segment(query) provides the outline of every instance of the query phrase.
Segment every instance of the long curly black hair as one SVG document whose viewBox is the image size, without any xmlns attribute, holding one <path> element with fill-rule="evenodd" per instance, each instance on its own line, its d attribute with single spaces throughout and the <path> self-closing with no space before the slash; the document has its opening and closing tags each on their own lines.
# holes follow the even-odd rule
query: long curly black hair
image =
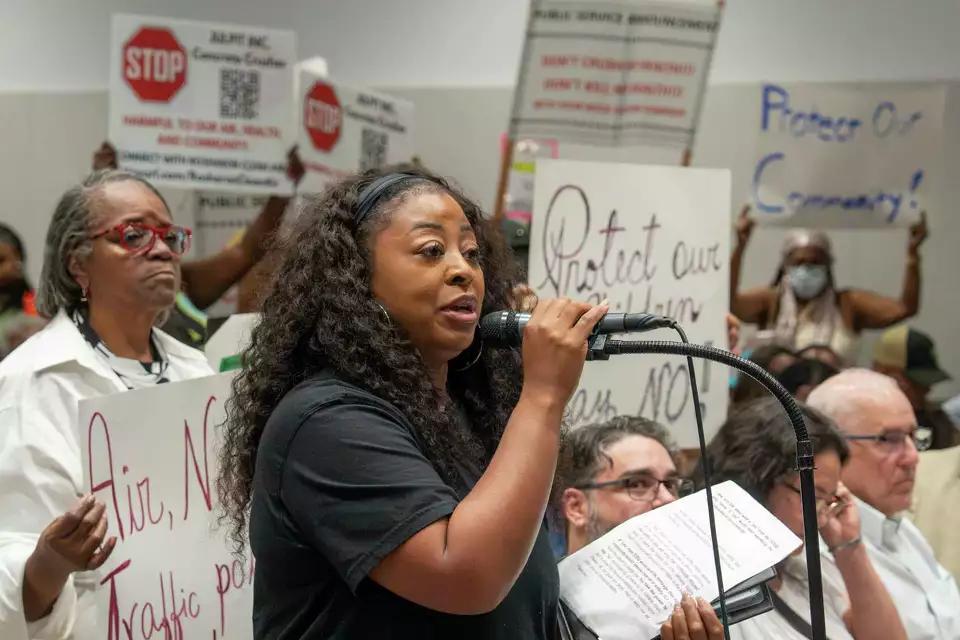
<svg viewBox="0 0 960 640">
<path fill-rule="evenodd" d="M 476 233 L 486 288 L 481 313 L 508 308 L 515 280 L 513 264 L 500 235 L 473 201 L 448 182 L 417 165 L 402 165 L 349 177 L 305 204 L 292 231 L 277 247 L 282 257 L 262 306 L 262 317 L 243 356 L 244 369 L 233 382 L 233 397 L 228 403 L 218 488 L 222 506 L 221 519 L 230 521 L 230 535 L 239 549 L 244 544 L 258 445 L 267 420 L 284 395 L 302 381 L 328 368 L 339 378 L 368 390 L 398 408 L 413 426 L 429 460 L 449 485 L 462 491 L 455 461 L 468 458 L 482 467 L 493 454 L 521 387 L 519 358 L 515 352 L 484 349 L 477 363 L 468 367 L 483 344 L 478 335 L 469 349 L 450 363 L 446 393 L 434 387 L 423 360 L 402 329 L 390 321 L 371 293 L 373 236 L 408 197 L 416 193 L 445 192 L 458 202 Z M 378 177 L 397 171 L 414 174 L 421 179 L 403 181 L 387 190 L 370 216 L 357 229 L 353 211 L 362 190 Z M 468 429 L 458 415 L 465 414 Z"/>
</svg>

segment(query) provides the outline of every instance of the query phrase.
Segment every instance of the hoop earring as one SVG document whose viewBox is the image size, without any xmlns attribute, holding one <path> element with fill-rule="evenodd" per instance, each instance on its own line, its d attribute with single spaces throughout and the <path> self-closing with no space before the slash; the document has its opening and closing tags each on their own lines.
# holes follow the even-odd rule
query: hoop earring
<svg viewBox="0 0 960 640">
<path fill-rule="evenodd" d="M 80 302 L 84 303 L 88 302 L 88 288 L 86 287 L 81 287 L 81 295 Z"/>
<path fill-rule="evenodd" d="M 455 372 L 462 372 L 467 370 L 471 368 L 478 363 L 483 354 L 484 344 L 481 336 L 480 344 L 479 348 L 475 357 L 467 364 L 458 368 L 452 370 Z"/>
<path fill-rule="evenodd" d="M 392 319 L 387 311 L 379 301 L 375 301 L 375 303 L 379 308 L 383 314 L 388 324 L 392 324 Z"/>
</svg>

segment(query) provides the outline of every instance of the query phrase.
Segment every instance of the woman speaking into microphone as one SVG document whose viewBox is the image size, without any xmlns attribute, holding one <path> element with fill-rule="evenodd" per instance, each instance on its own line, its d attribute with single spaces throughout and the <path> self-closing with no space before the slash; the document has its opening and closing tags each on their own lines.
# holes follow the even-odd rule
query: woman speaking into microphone
<svg viewBox="0 0 960 640">
<path fill-rule="evenodd" d="M 281 640 L 308 638 L 431 638 L 536 639 L 557 637 L 558 576 L 542 522 L 556 466 L 562 414 L 582 371 L 588 334 L 608 308 L 566 300 L 541 301 L 524 332 L 522 367 L 514 352 L 485 350 L 475 327 L 483 313 L 508 308 L 514 281 L 504 249 L 479 207 L 442 179 L 413 166 L 397 171 L 363 174 L 338 183 L 304 209 L 285 252 L 237 380 L 226 429 L 219 488 L 238 545 L 248 537 L 256 560 L 253 623 L 256 637 Z"/>
</svg>

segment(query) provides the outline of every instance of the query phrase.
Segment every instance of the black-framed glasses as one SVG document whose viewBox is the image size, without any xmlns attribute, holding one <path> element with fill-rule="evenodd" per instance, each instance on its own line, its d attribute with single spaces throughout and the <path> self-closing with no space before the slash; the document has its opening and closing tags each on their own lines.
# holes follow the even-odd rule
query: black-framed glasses
<svg viewBox="0 0 960 640">
<path fill-rule="evenodd" d="M 877 443 L 884 449 L 890 453 L 902 450 L 908 438 L 912 441 L 918 451 L 925 451 L 931 447 L 933 434 L 932 429 L 927 427 L 917 426 L 908 431 L 894 430 L 885 431 L 879 434 L 866 435 L 858 434 L 844 434 L 845 440 L 858 441 L 872 441 Z"/>
<path fill-rule="evenodd" d="M 682 497 L 693 492 L 693 483 L 689 480 L 678 477 L 659 479 L 649 474 L 635 474 L 615 480 L 602 482 L 582 483 L 573 487 L 581 490 L 602 489 L 625 490 L 631 499 L 639 501 L 653 501 L 658 494 L 660 485 L 664 486 L 668 493 L 674 497 Z"/>
</svg>

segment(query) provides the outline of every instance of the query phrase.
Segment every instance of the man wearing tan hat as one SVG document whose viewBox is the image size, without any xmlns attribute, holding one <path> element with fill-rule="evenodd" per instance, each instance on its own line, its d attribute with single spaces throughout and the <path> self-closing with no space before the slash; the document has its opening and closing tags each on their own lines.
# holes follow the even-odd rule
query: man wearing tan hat
<svg viewBox="0 0 960 640">
<path fill-rule="evenodd" d="M 960 432 L 940 406 L 928 400 L 931 388 L 938 383 L 951 379 L 950 375 L 941 369 L 938 363 L 933 341 L 927 334 L 903 324 L 884 331 L 874 350 L 873 369 L 895 379 L 913 407 L 918 424 L 931 429 L 933 433 L 932 449 L 946 448 L 960 443 Z"/>
</svg>

